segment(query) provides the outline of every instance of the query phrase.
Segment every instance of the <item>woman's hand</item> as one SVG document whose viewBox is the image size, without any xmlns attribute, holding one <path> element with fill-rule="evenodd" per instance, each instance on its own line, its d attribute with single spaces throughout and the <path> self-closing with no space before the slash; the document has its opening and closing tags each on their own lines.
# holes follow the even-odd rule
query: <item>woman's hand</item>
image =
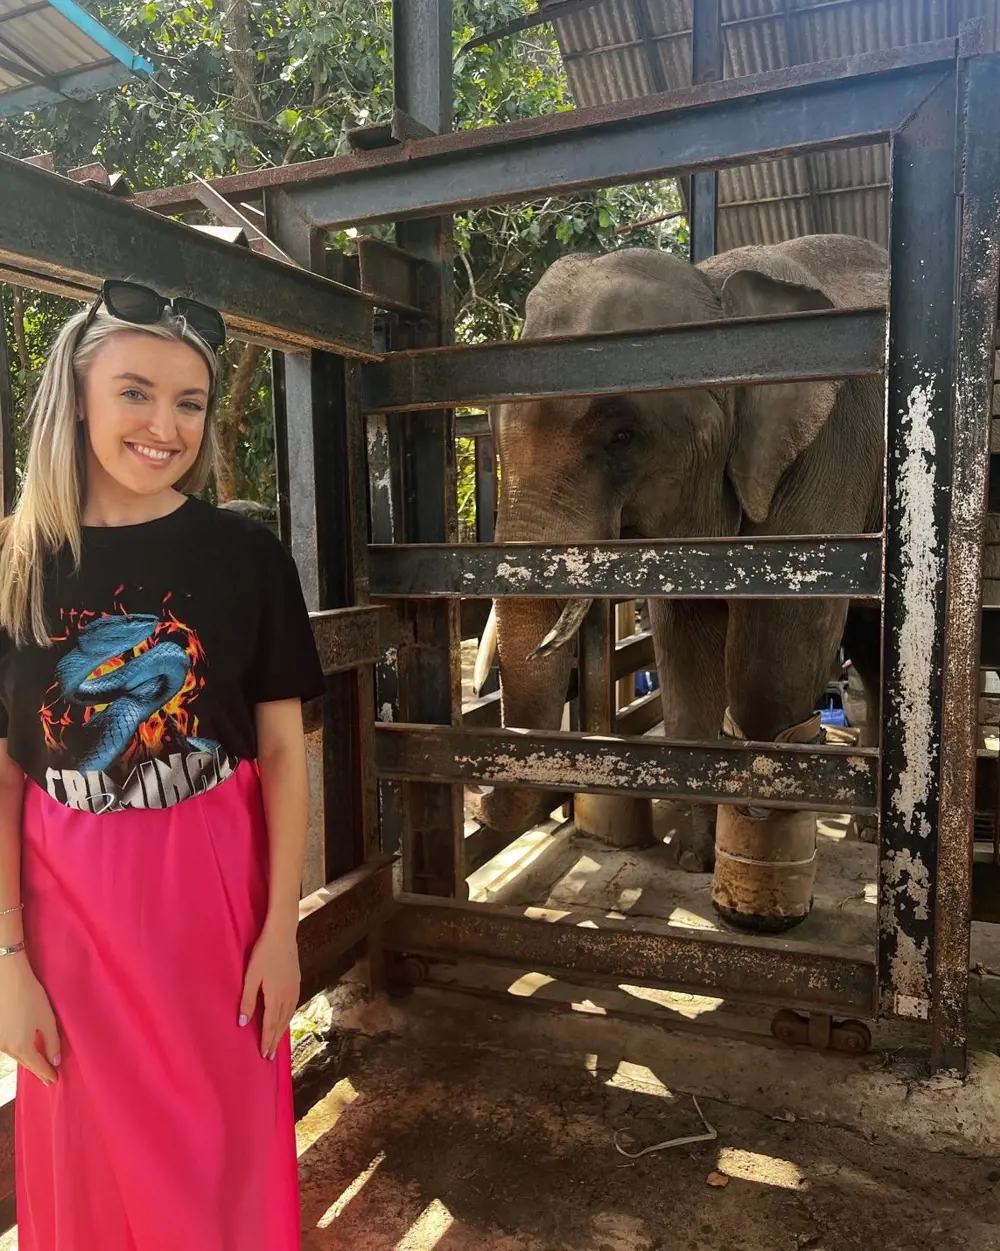
<svg viewBox="0 0 1000 1251">
<path fill-rule="evenodd" d="M 57 1069 L 61 1061 L 59 1032 L 48 996 L 31 969 L 24 952 L 0 958 L 0 1052 L 4 1052 L 50 1087 L 57 1079 Z"/>
<path fill-rule="evenodd" d="M 294 927 L 267 923 L 264 927 L 249 960 L 240 1009 L 240 1025 L 245 1026 L 254 1015 L 259 992 L 264 994 L 264 1011 L 261 1039 L 261 1055 L 267 1059 L 274 1059 L 279 1042 L 287 1029 L 298 1002 L 300 979 L 298 952 Z"/>
</svg>

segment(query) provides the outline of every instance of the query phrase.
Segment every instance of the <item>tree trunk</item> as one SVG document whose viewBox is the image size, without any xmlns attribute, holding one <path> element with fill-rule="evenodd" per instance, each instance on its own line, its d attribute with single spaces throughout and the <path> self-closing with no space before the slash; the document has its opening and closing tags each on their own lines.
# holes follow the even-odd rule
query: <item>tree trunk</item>
<svg viewBox="0 0 1000 1251">
<path fill-rule="evenodd" d="M 240 436 L 245 421 L 248 402 L 252 386 L 263 351 L 259 345 L 245 344 L 232 380 L 227 403 L 219 421 L 219 428 L 221 451 L 221 463 L 217 479 L 218 500 L 221 504 L 238 498 L 236 475 L 236 457 Z"/>
<path fill-rule="evenodd" d="M 24 320 L 25 313 L 23 288 L 12 286 L 12 320 L 20 372 L 24 389 L 24 399 L 23 410 L 25 414 L 29 411 L 34 395 L 34 389 L 30 355 L 27 344 Z"/>
</svg>

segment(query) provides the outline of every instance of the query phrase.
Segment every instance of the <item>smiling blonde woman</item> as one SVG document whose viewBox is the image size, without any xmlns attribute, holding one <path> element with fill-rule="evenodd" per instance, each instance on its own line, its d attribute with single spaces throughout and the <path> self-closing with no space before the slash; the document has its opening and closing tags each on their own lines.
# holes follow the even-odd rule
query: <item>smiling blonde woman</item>
<svg viewBox="0 0 1000 1251">
<path fill-rule="evenodd" d="M 323 680 L 295 567 L 267 528 L 195 498 L 216 463 L 213 406 L 225 326 L 216 310 L 126 282 L 107 281 L 92 308 L 67 322 L 49 359 L 32 414 L 32 437 L 18 507 L 0 531 L 0 1048 L 19 1062 L 16 1111 L 17 1201 L 20 1251 L 296 1251 L 299 1223 L 288 1029 L 300 986 L 295 934 L 307 815 L 307 788 L 301 702 L 322 693 Z"/>
</svg>

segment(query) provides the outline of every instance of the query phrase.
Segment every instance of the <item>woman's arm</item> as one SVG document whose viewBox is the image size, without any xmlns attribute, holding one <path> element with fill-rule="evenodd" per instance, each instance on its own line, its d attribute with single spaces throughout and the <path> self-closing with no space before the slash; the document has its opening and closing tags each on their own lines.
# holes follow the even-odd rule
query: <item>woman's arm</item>
<svg viewBox="0 0 1000 1251">
<path fill-rule="evenodd" d="M 14 954 L 0 955 L 0 1049 L 47 1084 L 55 1082 L 60 1061 L 60 1040 L 54 1015 L 47 996 L 30 967 L 30 953 L 23 950 Z M 21 819 L 24 789 L 24 774 L 8 755 L 6 739 L 0 739 L 0 915 L 0 947 L 16 946 L 23 940 L 20 883 Z"/>
<path fill-rule="evenodd" d="M 255 709 L 258 746 L 258 758 L 270 853 L 268 909 L 265 924 L 248 966 L 240 1018 L 242 1025 L 254 1014 L 258 992 L 263 990 L 265 1008 L 261 1039 L 262 1055 L 271 1059 L 297 1005 L 300 982 L 296 935 L 308 820 L 308 780 L 301 703 L 297 698 L 260 704 Z"/>
</svg>

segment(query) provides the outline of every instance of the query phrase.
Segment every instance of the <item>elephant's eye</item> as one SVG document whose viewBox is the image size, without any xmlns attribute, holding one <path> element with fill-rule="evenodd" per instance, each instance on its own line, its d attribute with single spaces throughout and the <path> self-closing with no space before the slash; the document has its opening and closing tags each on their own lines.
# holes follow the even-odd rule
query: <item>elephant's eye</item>
<svg viewBox="0 0 1000 1251">
<path fill-rule="evenodd" d="M 632 441 L 634 434 L 633 429 L 627 428 L 621 428 L 614 433 L 611 440 L 611 445 L 619 447 L 627 445 Z"/>
</svg>

